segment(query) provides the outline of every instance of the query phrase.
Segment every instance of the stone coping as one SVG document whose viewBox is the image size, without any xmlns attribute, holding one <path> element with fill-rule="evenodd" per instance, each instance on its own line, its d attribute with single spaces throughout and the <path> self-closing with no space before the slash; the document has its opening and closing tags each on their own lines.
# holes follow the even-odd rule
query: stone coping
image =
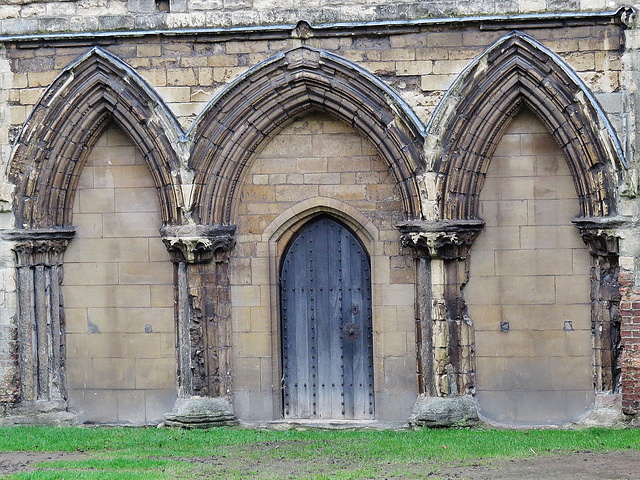
<svg viewBox="0 0 640 480">
<path fill-rule="evenodd" d="M 293 24 L 217 27 L 168 28 L 93 31 L 87 32 L 26 33 L 0 36 L 0 43 L 9 42 L 35 42 L 35 48 L 46 42 L 72 40 L 76 42 L 86 41 L 93 44 L 97 41 L 114 38 L 136 38 L 148 36 L 182 36 L 186 35 L 215 36 L 241 35 L 246 36 L 268 36 L 278 38 L 285 36 L 293 36 L 297 38 L 335 36 L 348 32 L 352 34 L 356 32 L 367 35 L 378 33 L 410 33 L 424 27 L 457 24 L 480 23 L 482 29 L 544 28 L 560 24 L 567 27 L 598 22 L 612 23 L 628 26 L 635 11 L 632 7 L 624 6 L 614 10 L 595 12 L 579 12 L 526 13 L 511 15 L 478 15 L 402 20 L 354 21 L 323 23 L 313 25 L 303 20 Z"/>
</svg>

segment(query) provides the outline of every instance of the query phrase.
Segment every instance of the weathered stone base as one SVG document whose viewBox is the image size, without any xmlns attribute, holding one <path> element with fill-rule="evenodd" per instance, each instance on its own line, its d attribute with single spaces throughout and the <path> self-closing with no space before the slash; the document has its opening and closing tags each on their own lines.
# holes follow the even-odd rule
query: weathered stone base
<svg viewBox="0 0 640 480">
<path fill-rule="evenodd" d="M 424 395 L 420 395 L 415 404 L 412 414 L 409 419 L 409 424 L 413 427 L 453 427 L 472 426 L 479 422 L 478 408 L 475 399 L 471 396 L 449 397 L 431 397 Z"/>
<path fill-rule="evenodd" d="M 233 411 L 233 409 L 228 399 L 221 397 L 199 397 L 195 396 L 188 398 L 178 398 L 171 413 L 165 414 L 165 424 L 169 426 L 175 426 L 187 428 L 209 428 L 213 427 L 237 425 L 238 421 Z"/>
<path fill-rule="evenodd" d="M 608 427 L 617 426 L 628 426 L 633 421 L 633 417 L 623 413 L 622 408 L 622 394 L 598 393 L 595 398 L 595 403 L 594 408 L 581 417 L 576 423 L 579 426 L 591 427 L 596 426 L 604 426 Z"/>
<path fill-rule="evenodd" d="M 75 413 L 67 411 L 67 406 L 66 402 L 35 402 L 37 403 L 22 404 L 15 406 L 6 406 L 2 410 L 2 415 L 0 415 L 0 426 L 28 425 L 32 424 L 39 425 L 50 425 L 55 426 L 72 424 L 75 417 Z"/>
</svg>

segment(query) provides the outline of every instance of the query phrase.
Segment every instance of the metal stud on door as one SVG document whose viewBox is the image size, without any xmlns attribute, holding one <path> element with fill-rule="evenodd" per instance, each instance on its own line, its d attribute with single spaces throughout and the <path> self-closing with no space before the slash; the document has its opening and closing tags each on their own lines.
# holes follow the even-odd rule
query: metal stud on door
<svg viewBox="0 0 640 480">
<path fill-rule="evenodd" d="M 329 217 L 321 217 L 304 226 L 287 248 L 282 261 L 280 275 L 283 388 L 283 413 L 286 418 L 366 419 L 374 418 L 373 362 L 371 307 L 371 281 L 369 256 L 357 237 L 345 226 Z"/>
</svg>

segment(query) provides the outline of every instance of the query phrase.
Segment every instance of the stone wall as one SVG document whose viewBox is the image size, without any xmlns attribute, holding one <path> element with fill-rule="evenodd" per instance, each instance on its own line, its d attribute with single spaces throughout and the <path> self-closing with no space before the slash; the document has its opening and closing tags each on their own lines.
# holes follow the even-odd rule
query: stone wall
<svg viewBox="0 0 640 480">
<path fill-rule="evenodd" d="M 426 124 L 443 94 L 467 65 L 488 46 L 510 30 L 510 26 L 478 32 L 473 26 L 459 30 L 437 26 L 422 33 L 401 34 L 378 37 L 309 38 L 304 44 L 332 52 L 354 62 L 382 78 L 396 90 Z M 169 41 L 113 40 L 106 41 L 103 48 L 125 61 L 153 86 L 185 127 L 189 127 L 196 116 L 222 87 L 252 67 L 276 53 L 298 46 L 300 41 L 290 38 L 244 42 L 221 38 L 173 38 Z M 615 119 L 621 116 L 620 72 L 622 67 L 621 35 L 618 28 L 611 26 L 590 26 L 575 28 L 562 35 L 547 29 L 527 29 L 524 22 L 522 30 L 562 57 L 601 100 L 604 108 Z M 14 87 L 9 90 L 9 111 L 14 139 L 19 129 L 46 88 L 64 68 L 90 49 L 94 42 L 78 40 L 62 46 L 53 45 L 39 49 L 37 44 L 7 44 L 7 55 L 13 73 L 5 78 Z"/>
<path fill-rule="evenodd" d="M 620 312 L 633 312 L 636 260 L 640 251 L 633 225 L 639 216 L 634 127 L 637 31 L 626 27 L 620 15 L 443 19 L 413 23 L 293 27 L 305 12 L 280 3 L 282 11 L 257 2 L 168 2 L 169 13 L 154 13 L 156 8 L 168 8 L 164 2 L 47 2 L 3 4 L 2 34 L 28 33 L 33 31 L 111 30 L 122 27 L 130 30 L 101 35 L 0 39 L 0 159 L 5 169 L 11 160 L 15 183 L 28 178 L 43 167 L 21 153 L 19 162 L 12 150 L 26 123 L 38 123 L 33 117 L 55 103 L 60 91 L 74 82 L 74 70 L 66 68 L 97 46 L 125 62 L 105 76 L 109 94 L 132 94 L 125 86 L 141 85 L 150 93 L 126 112 L 133 125 L 160 125 L 176 150 L 175 163 L 153 164 L 176 183 L 159 186 L 160 199 L 171 190 L 176 203 L 169 206 L 182 213 L 166 217 L 190 225 L 203 206 L 191 204 L 198 182 L 213 182 L 221 172 L 210 167 L 210 178 L 199 178 L 199 159 L 188 158 L 203 121 L 216 122 L 199 116 L 212 111 L 206 106 L 218 96 L 254 80 L 246 74 L 266 60 L 302 45 L 323 51 L 324 58 L 304 49 L 286 58 L 289 63 L 262 82 L 267 90 L 296 62 L 309 62 L 291 78 L 293 87 L 313 91 L 313 82 L 298 85 L 295 80 L 313 74 L 314 62 L 325 63 L 331 54 L 339 58 L 350 77 L 343 84 L 354 90 L 368 83 L 385 92 L 388 111 L 378 113 L 392 127 L 411 110 L 417 128 L 411 133 L 421 152 L 421 129 L 439 136 L 437 117 L 448 119 L 455 114 L 451 107 L 462 90 L 459 80 L 462 73 L 485 49 L 516 28 L 559 57 L 555 71 L 568 78 L 567 84 L 583 82 L 572 105 L 600 105 L 620 139 L 630 169 L 612 163 L 593 165 L 590 171 L 614 170 L 607 186 L 613 199 L 612 211 L 625 226 L 606 230 L 612 238 L 620 237 L 611 252 L 591 251 L 594 258 L 609 255 L 616 262 L 608 271 L 616 273 L 619 252 L 628 303 L 623 302 Z M 452 323 L 465 321 L 463 303 L 441 302 L 428 282 L 432 273 L 439 290 L 467 289 L 463 269 L 424 266 L 424 283 L 417 288 L 412 256 L 401 249 L 396 223 L 404 219 L 394 174 L 394 160 L 383 143 L 397 141 L 391 128 L 378 146 L 366 141 L 369 126 L 354 121 L 354 131 L 346 123 L 316 112 L 299 118 L 302 108 L 273 122 L 294 122 L 264 133 L 267 141 L 251 146 L 241 161 L 249 166 L 231 188 L 229 223 L 237 223 L 237 245 L 230 251 L 231 329 L 225 324 L 224 336 L 232 336 L 233 361 L 216 359 L 211 385 L 201 391 L 233 394 L 237 413 L 247 420 L 279 418 L 277 293 L 277 261 L 289 237 L 306 217 L 320 211 L 332 212 L 361 235 L 373 261 L 376 394 L 381 419 L 406 417 L 416 387 L 416 354 L 425 359 L 432 351 L 416 352 L 416 317 L 438 320 L 442 331 L 423 346 L 448 350 Z M 104 379 L 98 367 L 106 357 L 117 359 L 102 384 L 114 400 L 109 405 L 109 421 L 154 422 L 167 407 L 163 400 L 147 402 L 143 415 L 141 396 L 170 391 L 174 358 L 171 265 L 157 232 L 164 222 L 155 207 L 137 221 L 138 196 L 150 201 L 152 187 L 140 152 L 135 153 L 133 165 L 91 165 L 110 157 L 128 162 L 133 157 L 118 152 L 133 150 L 133 143 L 123 144 L 122 137 L 112 129 L 96 144 L 82 145 L 80 149 L 94 150 L 83 172 L 70 225 L 79 227 L 64 260 L 68 267 L 64 285 L 65 307 L 69 312 L 69 385 L 74 402 Z M 118 337 L 150 353 L 148 338 L 158 339 L 161 378 L 150 381 L 132 350 L 122 355 L 85 349 L 97 337 L 111 335 L 92 310 L 104 306 L 83 303 L 101 295 L 79 295 L 92 277 L 84 272 L 101 269 L 105 274 L 117 264 L 117 275 L 99 285 L 109 291 L 126 285 L 122 308 L 139 308 L 143 297 L 150 308 L 134 324 L 121 323 Z M 11 239 L 0 243 L 0 376 L 2 401 L 13 402 L 17 388 L 15 263 Z M 218 310 L 222 298 L 228 301 L 225 258 L 218 259 L 220 268 L 175 262 L 202 282 L 183 284 L 181 302 L 192 301 L 192 316 L 215 320 L 228 319 L 228 304 Z M 311 24 L 339 20 L 403 19 L 427 15 L 421 8 L 443 8 L 444 2 L 347 5 L 307 4 Z M 94 227 L 106 224 L 116 228 L 145 227 L 144 234 L 121 233 L 126 245 L 147 241 L 149 263 L 140 266 L 137 257 L 121 262 L 114 256 L 101 265 L 91 259 L 100 250 L 82 246 L 89 233 L 104 237 Z M 446 10 L 434 14 L 502 13 L 497 5 L 519 12 L 614 8 L 603 2 L 447 2 Z M 433 168 L 438 145 L 428 144 L 411 174 L 419 180 L 420 200 L 415 202 L 428 224 L 439 220 L 438 177 Z M 638 371 L 633 314 L 623 313 L 624 362 L 621 367 L 625 407 L 629 413 L 637 410 L 634 383 Z M 116 201 L 120 191 L 113 190 L 113 202 L 100 196 L 113 186 L 89 186 L 85 181 L 98 168 L 126 181 L 147 179 L 122 212 Z M 15 225 L 13 215 L 36 194 L 20 184 L 14 203 L 13 185 L 4 177 L 0 186 L 0 228 L 7 234 Z M 250 29 L 130 35 L 132 29 L 252 24 Z M 464 373 L 464 389 L 439 389 L 438 394 L 473 393 L 475 370 Z M 39 161 L 50 161 L 46 153 L 48 134 L 29 144 Z M 495 331 L 499 315 L 477 330 L 491 342 L 502 334 Z M 456 244 L 457 254 L 442 257 L 442 261 L 464 266 L 465 245 Z M 589 327 L 574 321 L 574 332 L 556 332 L 554 339 L 570 335 L 582 338 Z M 473 300 L 474 277 L 483 278 L 482 263 L 472 263 L 470 293 Z M 483 212 L 489 224 L 476 249 L 491 255 L 492 248 L 482 248 L 484 239 L 491 235 L 490 214 Z M 466 361 L 470 369 L 474 335 L 465 335 Z M 59 175 L 78 175 L 84 156 Z M 158 307 L 161 327 L 145 319 L 146 314 Z M 600 118 L 591 119 L 603 137 L 611 134 Z M 221 147 L 212 163 L 230 153 L 223 146 L 209 144 L 204 150 Z M 571 249 L 583 256 L 575 265 L 585 267 L 584 251 L 571 239 Z M 616 316 L 616 291 L 609 291 L 610 314 Z M 607 391 L 617 391 L 616 375 L 608 375 Z M 437 372 L 439 382 L 453 387 L 444 369 Z M 549 78 L 535 80 L 533 89 L 547 89 Z M 512 157 L 513 151 L 500 147 L 496 159 Z M 323 109 L 333 100 L 327 87 L 324 102 L 314 106 Z M 221 291 L 207 292 L 207 282 L 219 282 Z M 497 192 L 489 179 L 482 197 Z M 132 268 L 146 273 L 137 281 L 128 273 Z M 487 60 L 472 64 L 481 77 Z M 263 28 L 265 24 L 292 22 L 283 28 Z M 436 393 L 434 385 L 423 385 L 419 393 Z M 120 175 L 120 168 L 135 168 L 136 175 Z M 426 360 L 418 375 L 430 377 Z M 127 214 L 118 226 L 112 222 L 120 212 Z M 583 276 L 570 283 L 572 288 L 585 283 Z M 479 355 L 478 370 L 491 355 Z M 202 205 L 217 202 L 217 198 L 201 198 Z M 234 103 L 215 118 L 226 118 Z M 193 299 L 208 296 L 203 308 Z M 457 308 L 453 319 L 441 312 Z M 126 405 L 139 402 L 130 416 Z M 107 106 L 115 111 L 126 99 Z M 236 150 L 246 146 L 242 142 L 230 143 Z M 143 284 L 145 294 L 131 296 Z M 144 154 L 151 158 L 156 152 L 150 147 Z M 227 354 L 228 342 L 217 345 Z M 82 119 L 82 112 L 73 112 L 74 120 Z M 47 23 L 50 14 L 60 21 Z M 43 218 L 56 212 L 38 212 Z M 591 291 L 597 304 L 599 291 Z M 416 300 L 416 290 L 426 295 Z"/>
<path fill-rule="evenodd" d="M 15 257 L 8 242 L 0 242 L 0 287 L 2 299 L 0 313 L 0 379 L 0 404 L 4 406 L 11 404 L 19 398 L 17 358 L 16 306 Z M 13 84 L 13 75 L 11 71 L 10 64 L 5 55 L 6 51 L 3 46 L 0 50 L 0 117 L 5 122 L 10 119 L 9 93 Z M 0 184 L 0 222 L 3 230 L 13 228 L 13 220 L 11 212 L 11 200 L 12 186 L 3 180 Z M 10 156 L 11 148 L 8 129 L 2 128 L 0 132 L 0 164 L 4 170 L 7 166 Z"/>
<path fill-rule="evenodd" d="M 161 222 L 157 195 L 146 163 L 129 137 L 115 125 L 106 131 L 93 149 L 81 176 L 74 204 L 74 224 L 77 229 L 76 237 L 66 252 L 63 290 L 66 317 L 67 381 L 70 408 L 81 422 L 145 424 L 162 421 L 164 413 L 171 410 L 176 396 L 173 268 L 158 231 Z"/>
<path fill-rule="evenodd" d="M 571 219 L 578 215 L 579 205 L 571 175 L 563 155 L 544 125 L 530 112 L 525 110 L 516 117 L 504 134 L 491 161 L 480 199 L 481 216 L 487 224 L 471 249 L 470 279 L 465 294 L 476 335 L 477 395 L 482 413 L 491 420 L 506 424 L 534 424 L 542 418 L 549 422 L 560 424 L 578 416 L 592 405 L 594 396 L 591 346 L 589 254 Z"/>
<path fill-rule="evenodd" d="M 357 64 L 381 78 L 397 92 L 426 125 L 431 115 L 447 90 L 466 66 L 487 47 L 511 30 L 511 25 L 478 31 L 473 24 L 461 29 L 439 26 L 424 29 L 421 33 L 383 35 L 345 36 L 309 38 L 304 44 L 334 53 Z M 286 35 L 279 39 L 243 41 L 230 40 L 222 36 L 202 38 L 188 37 L 149 40 L 114 38 L 96 43 L 134 68 L 158 93 L 186 130 L 208 103 L 224 86 L 256 65 L 277 53 L 299 46 L 301 42 Z M 559 55 L 580 77 L 596 96 L 618 129 L 622 140 L 630 133 L 622 129 L 623 95 L 620 89 L 620 73 L 622 69 L 622 38 L 618 26 L 602 25 L 576 27 L 563 34 L 544 28 L 529 28 L 523 22 L 521 32 L 528 34 Z M 79 40 L 58 45 L 54 42 L 46 48 L 39 48 L 38 44 L 8 43 L 6 53 L 11 72 L 5 75 L 6 82 L 12 86 L 8 91 L 9 142 L 14 142 L 22 125 L 46 89 L 62 70 L 91 49 L 94 41 Z"/>
</svg>

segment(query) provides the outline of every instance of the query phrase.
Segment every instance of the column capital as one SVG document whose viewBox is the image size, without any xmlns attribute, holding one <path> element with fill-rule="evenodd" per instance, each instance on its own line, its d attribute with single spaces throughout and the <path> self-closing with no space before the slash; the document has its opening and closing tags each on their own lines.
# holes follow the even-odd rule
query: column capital
<svg viewBox="0 0 640 480">
<path fill-rule="evenodd" d="M 7 231 L 2 234 L 3 238 L 15 242 L 12 248 L 16 254 L 18 267 L 25 266 L 34 266 L 38 265 L 49 266 L 58 265 L 62 264 L 62 256 L 70 241 L 76 233 L 75 228 L 52 228 L 50 229 L 24 229 Z"/>
<path fill-rule="evenodd" d="M 404 222 L 396 225 L 401 233 L 402 246 L 415 248 L 419 255 L 433 258 L 452 259 L 463 259 L 468 256 L 469 250 L 475 239 L 485 225 L 484 221 L 480 219 L 471 219 L 467 220 L 440 220 L 435 222 L 419 221 Z"/>
<path fill-rule="evenodd" d="M 163 241 L 171 257 L 172 261 L 176 263 L 183 262 L 191 264 L 210 262 L 217 253 L 228 253 L 236 243 L 235 235 L 236 225 L 165 225 L 160 230 Z"/>
<path fill-rule="evenodd" d="M 624 218 L 620 217 L 582 217 L 571 220 L 577 227 L 584 242 L 588 247 L 592 256 L 609 257 L 619 255 L 619 241 L 620 237 L 617 232 L 617 228 L 622 226 L 626 223 Z"/>
</svg>

